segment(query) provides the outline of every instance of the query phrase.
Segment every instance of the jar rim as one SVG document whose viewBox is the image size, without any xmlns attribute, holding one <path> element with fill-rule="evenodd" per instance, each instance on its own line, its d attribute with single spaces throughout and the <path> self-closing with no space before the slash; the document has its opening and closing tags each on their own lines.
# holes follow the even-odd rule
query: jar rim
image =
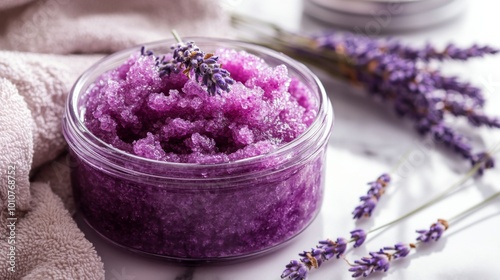
<svg viewBox="0 0 500 280">
<path fill-rule="evenodd" d="M 217 168 L 222 168 L 253 163 L 271 156 L 286 154 L 318 133 L 318 130 L 325 118 L 330 118 L 327 137 L 329 137 L 331 128 L 333 125 L 333 111 L 325 90 L 318 77 L 308 68 L 303 64 L 284 54 L 265 47 L 239 40 L 227 39 L 212 37 L 185 37 L 184 40 L 205 44 L 212 43 L 216 46 L 218 44 L 229 44 L 242 50 L 261 53 L 272 58 L 276 59 L 299 72 L 312 82 L 316 88 L 310 89 L 317 92 L 318 102 L 318 112 L 313 121 L 306 129 L 306 130 L 293 140 L 278 147 L 274 150 L 268 153 L 227 162 L 205 164 L 203 163 L 184 163 L 155 160 L 132 154 L 117 148 L 94 135 L 85 125 L 83 121 L 83 116 L 76 112 L 80 112 L 79 103 L 80 98 L 86 91 L 88 87 L 84 88 L 84 83 L 93 73 L 102 64 L 110 61 L 119 57 L 127 58 L 135 50 L 139 50 L 142 45 L 147 49 L 163 45 L 167 47 L 176 42 L 174 39 L 166 39 L 138 45 L 122 50 L 106 56 L 99 60 L 86 70 L 77 80 L 73 86 L 68 96 L 63 125 L 69 126 L 72 131 L 77 133 L 80 138 L 84 139 L 94 147 L 109 155 L 123 157 L 146 164 L 154 164 L 163 167 L 190 168 L 191 169 L 212 167 Z M 331 111 L 330 117 L 324 111 Z"/>
</svg>

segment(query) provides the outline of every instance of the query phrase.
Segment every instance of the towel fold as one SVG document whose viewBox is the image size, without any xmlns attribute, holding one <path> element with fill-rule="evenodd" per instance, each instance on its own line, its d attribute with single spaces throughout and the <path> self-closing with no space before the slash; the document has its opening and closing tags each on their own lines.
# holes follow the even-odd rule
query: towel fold
<svg viewBox="0 0 500 280">
<path fill-rule="evenodd" d="M 31 168 L 33 157 L 33 138 L 34 122 L 27 104 L 23 98 L 19 93 L 15 85 L 8 80 L 0 76 L 0 95 L 1 99 L 0 106 L 0 141 L 3 151 L 0 155 L 1 170 L 0 185 L 1 212 L 7 207 L 8 195 L 8 185 L 14 186 L 16 195 L 16 205 L 18 209 L 25 210 L 29 208 L 30 195 L 29 190 L 29 173 Z M 14 184 L 9 184 L 8 175 L 9 171 L 14 171 L 10 181 L 14 181 Z"/>
<path fill-rule="evenodd" d="M 0 157 L 0 279 L 104 279 L 104 267 L 92 244 L 86 240 L 71 216 L 75 210 L 71 191 L 68 166 L 65 154 L 66 144 L 62 136 L 61 121 L 68 92 L 79 75 L 105 54 L 145 42 L 160 40 L 170 36 L 170 30 L 174 28 L 183 36 L 197 35 L 223 37 L 230 36 L 228 18 L 217 2 L 200 0 L 167 1 L 153 0 L 134 1 L 90 0 L 0 0 L 0 100 L 0 146 L 2 150 Z M 9 178 L 7 172 L 15 168 L 15 173 Z M 15 252 L 14 263 L 10 262 L 11 252 Z"/>
</svg>

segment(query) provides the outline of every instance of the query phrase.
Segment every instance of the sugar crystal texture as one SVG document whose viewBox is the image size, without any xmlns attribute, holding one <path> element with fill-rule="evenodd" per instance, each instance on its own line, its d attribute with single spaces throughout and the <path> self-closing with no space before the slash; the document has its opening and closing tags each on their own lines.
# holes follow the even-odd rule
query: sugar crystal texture
<svg viewBox="0 0 500 280">
<path fill-rule="evenodd" d="M 311 223 L 320 208 L 323 195 L 325 144 L 313 142 L 315 147 L 307 156 L 292 154 L 283 158 L 266 157 L 257 164 L 236 170 L 216 168 L 210 164 L 228 163 L 273 152 L 302 134 L 315 120 L 319 106 L 318 96 L 305 84 L 288 73 L 286 65 L 268 66 L 264 60 L 246 52 L 221 48 L 215 53 L 236 82 L 229 91 L 211 97 L 203 87 L 182 73 L 160 77 L 152 57 L 135 54 L 116 69 L 103 73 L 88 89 L 84 97 L 85 114 L 84 125 L 98 138 L 122 151 L 159 162 L 192 163 L 207 167 L 206 172 L 183 170 L 183 178 L 162 181 L 156 178 L 138 177 L 134 171 L 154 165 L 134 166 L 119 176 L 105 168 L 98 157 L 84 157 L 72 151 L 73 160 L 72 181 L 76 200 L 88 223 L 105 237 L 122 246 L 151 254 L 182 260 L 211 260 L 252 255 L 276 247 L 295 236 Z M 217 176 L 231 174 L 247 173 L 237 181 Z M 125 168 L 133 163 L 126 161 L 122 163 Z M 161 170 L 166 177 L 172 171 Z"/>
</svg>

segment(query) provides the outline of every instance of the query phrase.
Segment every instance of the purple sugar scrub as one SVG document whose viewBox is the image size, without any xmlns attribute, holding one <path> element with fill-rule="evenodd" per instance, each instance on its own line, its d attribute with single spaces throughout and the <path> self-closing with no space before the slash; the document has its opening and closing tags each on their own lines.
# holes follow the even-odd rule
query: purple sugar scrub
<svg viewBox="0 0 500 280">
<path fill-rule="evenodd" d="M 72 158 L 72 182 L 75 199 L 87 223 L 106 239 L 128 249 L 173 260 L 190 261 L 232 260 L 261 254 L 283 245 L 307 227 L 319 212 L 323 196 L 326 146 L 333 124 L 333 110 L 321 84 L 307 68 L 284 55 L 258 46 L 231 40 L 192 38 L 201 49 L 219 56 L 219 61 L 235 81 L 230 91 L 210 96 L 204 87 L 182 73 L 160 77 L 153 56 L 141 55 L 138 47 L 119 52 L 102 60 L 85 72 L 78 80 L 70 93 L 63 123 L 63 128 Z M 145 45 L 156 54 L 168 54 L 172 40 Z"/>
</svg>

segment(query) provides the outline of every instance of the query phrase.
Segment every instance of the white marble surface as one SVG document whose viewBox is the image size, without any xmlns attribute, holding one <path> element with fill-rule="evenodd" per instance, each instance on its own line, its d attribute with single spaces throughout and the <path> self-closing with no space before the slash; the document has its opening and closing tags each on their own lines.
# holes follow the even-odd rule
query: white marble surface
<svg viewBox="0 0 500 280">
<path fill-rule="evenodd" d="M 438 148 L 425 148 L 424 139 L 420 138 L 409 123 L 402 121 L 383 105 L 377 104 L 354 92 L 352 88 L 340 84 L 324 75 L 320 75 L 334 106 L 336 121 L 333 134 L 328 147 L 328 178 L 324 204 L 320 214 L 310 227 L 285 248 L 260 258 L 239 263 L 213 266 L 187 267 L 145 258 L 122 251 L 105 243 L 76 216 L 80 226 L 95 246 L 105 265 L 107 280 L 278 280 L 285 265 L 301 251 L 310 249 L 319 240 L 327 238 L 348 237 L 349 231 L 358 227 L 369 229 L 398 217 L 425 202 L 460 178 L 468 167 Z M 386 273 L 374 273 L 370 279 L 500 279 L 500 271 L 497 264 L 500 259 L 500 198 L 492 203 L 455 224 L 447 231 L 439 242 L 422 247 L 406 258 L 392 262 L 391 269 Z M 438 218 L 447 218 L 476 203 L 500 189 L 500 173 L 498 169 L 490 171 L 481 181 L 471 181 L 450 197 L 409 219 L 370 237 L 362 248 L 347 251 L 346 258 L 352 261 L 380 248 L 400 242 L 412 242 L 416 237 L 415 229 L 426 228 Z M 500 47 L 500 37 L 497 30 L 500 20 L 498 13 L 500 5 L 488 0 L 468 1 L 467 10 L 456 20 L 445 25 L 395 36 L 402 37 L 405 41 L 419 45 L 429 41 L 439 45 L 452 41 L 462 45 L 480 42 Z M 302 15 L 301 1 L 259 0 L 226 0 L 228 6 L 242 12 L 249 12 L 295 30 L 320 29 L 318 23 Z M 383 172 L 390 170 L 407 151 L 412 151 L 412 156 L 406 172 L 387 191 L 370 221 L 356 223 L 351 218 L 351 211 L 358 203 L 358 197 L 367 191 L 366 182 L 371 181 Z M 487 112 L 500 116 L 500 57 L 464 63 L 455 63 L 446 69 L 451 73 L 458 73 L 482 86 L 488 97 Z M 349 266 L 344 260 L 332 260 L 310 273 L 310 280 L 350 279 Z M 476 147 L 490 146 L 500 141 L 500 132 L 486 129 L 469 130 L 463 123 L 457 123 L 473 140 Z"/>
</svg>

